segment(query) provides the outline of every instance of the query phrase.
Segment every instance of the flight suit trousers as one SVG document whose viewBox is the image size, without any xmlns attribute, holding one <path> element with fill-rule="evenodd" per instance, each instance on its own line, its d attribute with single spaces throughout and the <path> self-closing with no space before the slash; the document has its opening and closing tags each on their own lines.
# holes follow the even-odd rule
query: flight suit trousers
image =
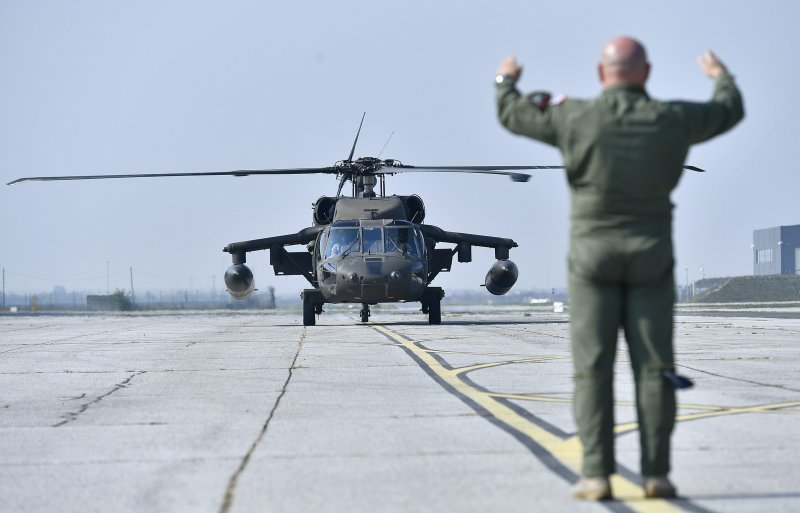
<svg viewBox="0 0 800 513">
<path fill-rule="evenodd" d="M 666 475 L 670 469 L 670 437 L 674 427 L 676 410 L 675 390 L 662 376 L 662 370 L 674 368 L 672 337 L 673 331 L 674 286 L 672 245 L 669 231 L 656 235 L 638 235 L 601 231 L 576 235 L 574 229 L 570 244 L 569 277 L 571 336 L 575 383 L 574 414 L 583 448 L 583 476 L 607 476 L 615 472 L 614 441 L 614 403 L 613 378 L 619 328 L 624 330 L 635 381 L 637 411 L 641 449 L 641 473 L 647 476 Z"/>
</svg>

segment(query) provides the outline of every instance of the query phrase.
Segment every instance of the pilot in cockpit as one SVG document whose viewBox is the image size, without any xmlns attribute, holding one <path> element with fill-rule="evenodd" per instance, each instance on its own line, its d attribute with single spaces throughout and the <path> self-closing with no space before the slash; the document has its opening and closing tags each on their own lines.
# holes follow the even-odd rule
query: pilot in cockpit
<svg viewBox="0 0 800 513">
<path fill-rule="evenodd" d="M 326 251 L 325 257 L 328 258 L 345 254 L 355 251 L 359 251 L 359 230 L 356 228 L 349 228 L 341 229 L 331 229 Z"/>
</svg>

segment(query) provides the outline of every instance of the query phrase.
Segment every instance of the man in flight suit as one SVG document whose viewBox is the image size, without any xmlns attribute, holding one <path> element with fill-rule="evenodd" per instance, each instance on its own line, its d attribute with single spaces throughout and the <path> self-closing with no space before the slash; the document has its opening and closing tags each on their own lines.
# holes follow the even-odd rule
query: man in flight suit
<svg viewBox="0 0 800 513">
<path fill-rule="evenodd" d="M 651 100 L 644 87 L 650 71 L 644 47 L 634 39 L 619 36 L 604 45 L 598 70 L 603 92 L 592 100 L 565 99 L 551 103 L 547 94 L 524 96 L 515 88 L 522 69 L 511 56 L 498 67 L 496 98 L 499 121 L 510 131 L 558 147 L 562 153 L 571 194 L 571 228 L 568 260 L 572 347 L 575 387 L 574 412 L 583 448 L 582 476 L 572 493 L 577 499 L 598 500 L 612 498 L 609 476 L 615 472 L 613 394 L 613 371 L 619 327 L 623 328 L 634 374 L 641 449 L 641 466 L 646 497 L 674 497 L 677 491 L 667 477 L 670 470 L 670 439 L 676 415 L 675 391 L 662 373 L 675 369 L 672 340 L 674 291 L 670 193 L 678 183 L 690 145 L 704 141 L 730 129 L 744 117 L 741 95 L 725 66 L 709 50 L 698 61 L 702 71 L 715 81 L 712 99 L 704 103 Z"/>
</svg>

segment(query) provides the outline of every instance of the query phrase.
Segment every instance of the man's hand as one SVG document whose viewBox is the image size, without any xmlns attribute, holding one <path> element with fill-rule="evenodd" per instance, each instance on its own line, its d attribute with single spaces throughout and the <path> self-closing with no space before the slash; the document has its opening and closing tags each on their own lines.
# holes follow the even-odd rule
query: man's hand
<svg viewBox="0 0 800 513">
<path fill-rule="evenodd" d="M 497 70 L 497 75 L 500 75 L 511 78 L 512 80 L 517 81 L 520 77 L 522 72 L 522 68 L 517 62 L 515 56 L 510 56 L 505 59 L 501 63 Z"/>
<path fill-rule="evenodd" d="M 727 73 L 727 70 L 723 63 L 719 60 L 715 54 L 709 50 L 706 50 L 703 56 L 698 57 L 698 63 L 702 71 L 710 78 L 714 79 L 723 73 Z"/>
</svg>

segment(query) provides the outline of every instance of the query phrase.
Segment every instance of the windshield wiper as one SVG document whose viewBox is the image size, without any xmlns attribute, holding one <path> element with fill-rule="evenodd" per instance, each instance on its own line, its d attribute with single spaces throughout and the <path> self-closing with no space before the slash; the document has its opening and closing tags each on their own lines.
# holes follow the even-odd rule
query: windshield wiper
<svg viewBox="0 0 800 513">
<path fill-rule="evenodd" d="M 353 248 L 359 241 L 358 239 L 355 239 L 345 250 L 341 252 L 341 256 L 342 258 L 348 255 L 349 253 Z"/>
</svg>

